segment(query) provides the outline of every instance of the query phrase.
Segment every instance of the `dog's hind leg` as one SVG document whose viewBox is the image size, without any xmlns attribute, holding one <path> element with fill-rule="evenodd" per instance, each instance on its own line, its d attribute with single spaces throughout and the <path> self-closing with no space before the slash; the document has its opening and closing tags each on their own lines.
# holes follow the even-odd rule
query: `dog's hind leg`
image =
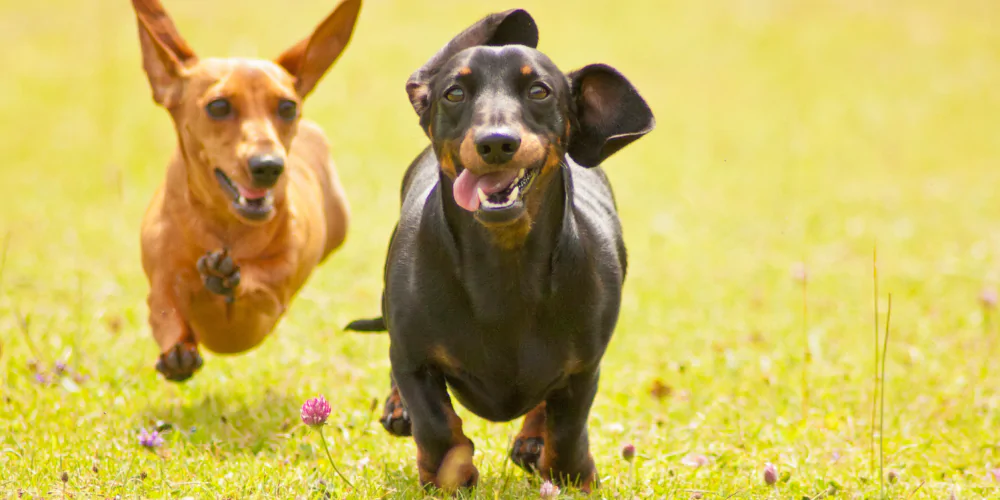
<svg viewBox="0 0 1000 500">
<path fill-rule="evenodd" d="M 448 394 L 444 377 L 439 371 L 431 368 L 423 368 L 413 373 L 398 374 L 394 372 L 394 377 L 411 416 L 413 436 L 417 446 L 417 461 L 420 483 L 425 486 L 433 485 L 445 491 L 453 491 L 461 487 L 472 487 L 477 483 L 479 474 L 473 463 L 474 444 L 463 432 L 461 419 L 455 412 Z"/>
<path fill-rule="evenodd" d="M 400 395 L 394 378 L 390 374 L 391 380 L 391 391 L 385 402 L 382 416 L 380 418 L 380 422 L 388 433 L 395 436 L 404 437 L 412 435 L 412 426 L 409 413 Z"/>
</svg>

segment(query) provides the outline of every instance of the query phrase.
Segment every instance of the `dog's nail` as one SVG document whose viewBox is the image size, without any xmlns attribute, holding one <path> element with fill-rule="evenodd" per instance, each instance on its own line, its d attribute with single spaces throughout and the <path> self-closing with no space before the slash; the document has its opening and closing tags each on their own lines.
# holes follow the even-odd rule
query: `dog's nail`
<svg viewBox="0 0 1000 500">
<path fill-rule="evenodd" d="M 528 444 L 528 453 L 533 455 L 539 453 L 540 451 L 540 446 L 538 442 L 534 440 L 530 440 Z"/>
<path fill-rule="evenodd" d="M 194 352 L 193 350 L 194 363 L 194 367 L 193 367 L 195 370 L 200 368 L 203 364 L 203 359 L 200 355 L 196 349 Z"/>
<path fill-rule="evenodd" d="M 207 274 L 206 260 L 206 256 L 203 256 L 198 259 L 196 266 L 200 274 L 205 275 Z"/>
<path fill-rule="evenodd" d="M 240 270 L 238 268 L 231 272 L 231 275 L 228 280 L 230 284 L 230 288 L 234 288 L 239 285 L 241 278 Z"/>
</svg>

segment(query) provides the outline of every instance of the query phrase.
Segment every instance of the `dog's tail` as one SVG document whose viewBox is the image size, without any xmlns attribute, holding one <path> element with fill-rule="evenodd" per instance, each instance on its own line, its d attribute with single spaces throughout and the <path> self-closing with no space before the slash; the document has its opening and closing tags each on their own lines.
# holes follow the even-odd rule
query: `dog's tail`
<svg viewBox="0 0 1000 500">
<path fill-rule="evenodd" d="M 382 332 L 386 332 L 387 329 L 384 317 L 376 317 L 378 318 L 366 319 L 361 319 L 353 321 L 345 327 L 345 331 L 350 331 L 367 333 Z"/>
</svg>

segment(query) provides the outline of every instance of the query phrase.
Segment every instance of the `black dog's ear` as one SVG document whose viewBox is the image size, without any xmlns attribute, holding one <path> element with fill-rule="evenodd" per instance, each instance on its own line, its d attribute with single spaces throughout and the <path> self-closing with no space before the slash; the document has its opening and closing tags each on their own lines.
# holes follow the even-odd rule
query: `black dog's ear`
<svg viewBox="0 0 1000 500">
<path fill-rule="evenodd" d="M 578 126 L 571 137 L 567 152 L 575 162 L 584 167 L 595 167 L 617 151 L 651 131 L 655 125 L 654 117 L 648 105 L 629 81 L 614 68 L 603 64 L 592 64 L 570 73 L 571 91 L 575 103 Z"/>
<path fill-rule="evenodd" d="M 429 83 L 444 64 L 459 52 L 468 48 L 482 45 L 497 46 L 517 44 L 535 48 L 538 42 L 538 31 L 534 19 L 523 9 L 514 9 L 503 12 L 490 14 L 469 27 L 456 36 L 441 49 L 425 64 L 411 75 L 406 84 L 406 89 L 411 103 L 423 122 L 423 117 L 429 106 Z"/>
</svg>

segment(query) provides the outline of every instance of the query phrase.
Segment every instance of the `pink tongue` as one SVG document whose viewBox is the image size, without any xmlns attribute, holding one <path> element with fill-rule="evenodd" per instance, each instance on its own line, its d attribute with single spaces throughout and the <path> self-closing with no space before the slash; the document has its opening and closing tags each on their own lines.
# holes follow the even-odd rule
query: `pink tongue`
<svg viewBox="0 0 1000 500">
<path fill-rule="evenodd" d="M 241 185 L 237 184 L 236 185 L 240 195 L 247 199 L 255 199 L 264 198 L 267 194 L 268 189 L 259 189 L 247 188 Z"/>
<path fill-rule="evenodd" d="M 477 190 L 481 189 L 487 196 L 504 190 L 512 183 L 518 172 L 514 170 L 508 170 L 477 176 L 466 168 L 453 183 L 453 194 L 456 202 L 459 206 L 468 211 L 474 211 L 478 210 L 480 203 Z"/>
</svg>

